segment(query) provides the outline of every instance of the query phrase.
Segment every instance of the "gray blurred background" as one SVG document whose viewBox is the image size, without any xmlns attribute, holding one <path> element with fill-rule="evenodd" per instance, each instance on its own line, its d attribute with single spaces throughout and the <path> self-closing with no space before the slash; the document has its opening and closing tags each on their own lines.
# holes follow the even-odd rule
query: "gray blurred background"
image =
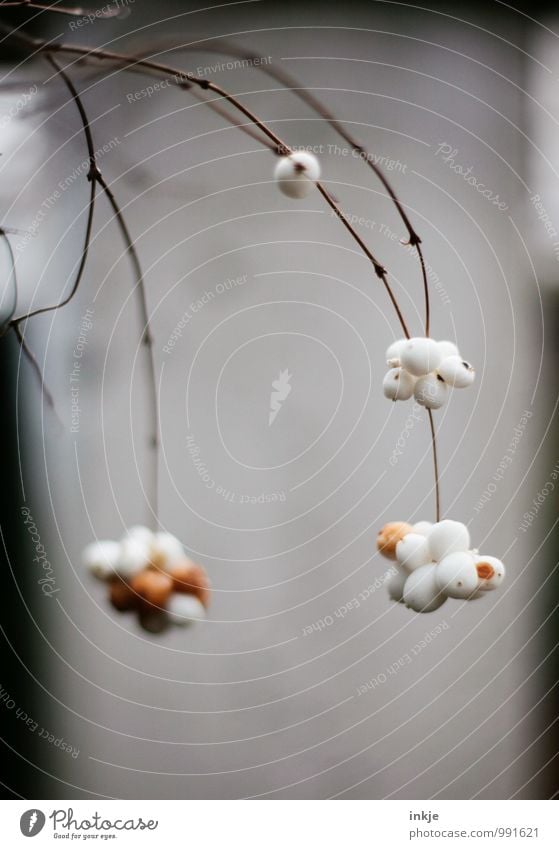
<svg viewBox="0 0 559 849">
<path fill-rule="evenodd" d="M 208 76 L 237 95 L 292 146 L 319 146 L 324 180 L 388 270 L 414 334 L 422 331 L 423 299 L 417 259 L 399 243 L 406 232 L 378 180 L 326 123 L 256 67 L 226 66 L 228 58 L 206 49 L 206 40 L 225 36 L 301 80 L 379 157 L 422 238 L 432 286 L 432 335 L 456 340 L 479 376 L 471 391 L 455 393 L 437 418 L 443 513 L 469 524 L 474 546 L 505 561 L 509 576 L 503 589 L 476 603 L 451 602 L 423 617 L 391 603 L 379 583 L 389 564 L 375 553 L 375 533 L 385 521 L 434 519 L 432 462 L 426 414 L 410 422 L 412 403 L 392 405 L 381 396 L 385 347 L 401 335 L 395 314 L 370 265 L 316 193 L 297 203 L 277 192 L 271 153 L 186 93 L 172 87 L 146 92 L 153 79 L 125 71 L 100 74 L 93 62 L 68 67 L 87 107 L 103 173 L 120 201 L 143 263 L 157 360 L 162 432 L 160 498 L 162 523 L 208 571 L 215 591 L 208 622 L 153 638 L 107 605 L 104 588 L 82 571 L 79 553 L 91 539 L 118 538 L 127 526 L 150 520 L 147 373 L 134 280 L 107 202 L 99 196 L 89 264 L 78 295 L 66 309 L 34 320 L 27 337 L 43 366 L 60 421 L 42 402 L 36 379 L 14 349 L 8 402 L 17 396 L 22 476 L 10 500 L 22 536 L 20 505 L 30 508 L 54 569 L 57 593 L 48 599 L 40 592 L 30 539 L 22 539 L 6 571 L 14 619 L 5 631 L 12 699 L 41 724 L 80 751 L 75 757 L 29 731 L 9 710 L 2 711 L 14 770 L 5 784 L 16 794 L 40 798 L 467 798 L 550 797 L 556 790 L 555 681 L 555 448 L 557 254 L 538 202 L 559 228 L 557 19 L 543 6 L 527 15 L 506 5 L 372 2 L 337 5 L 242 2 L 199 11 L 191 4 L 134 2 L 123 20 L 89 23 L 73 30 L 62 16 L 42 16 L 33 23 L 35 35 L 158 55 L 159 60 Z M 19 250 L 20 308 L 54 302 L 64 292 L 80 254 L 88 189 L 82 164 L 87 157 L 76 109 L 44 61 L 20 69 L 14 56 L 4 64 L 3 109 L 35 83 L 38 93 L 4 130 L 0 178 L 4 224 L 26 230 L 68 175 L 80 175 L 50 204 L 33 238 Z M 293 388 L 272 426 L 268 424 L 271 384 L 287 368 Z M 84 315 L 89 317 L 79 375 L 79 414 L 72 433 L 71 378 Z M 488 200 L 453 169 L 443 148 L 492 192 Z"/>
</svg>

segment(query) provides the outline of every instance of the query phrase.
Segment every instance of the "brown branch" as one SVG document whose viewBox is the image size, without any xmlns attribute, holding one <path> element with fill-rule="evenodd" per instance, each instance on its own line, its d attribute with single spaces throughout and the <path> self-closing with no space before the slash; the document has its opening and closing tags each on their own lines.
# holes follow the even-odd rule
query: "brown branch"
<svg viewBox="0 0 559 849">
<path fill-rule="evenodd" d="M 56 409 L 53 397 L 46 384 L 44 378 L 40 365 L 36 357 L 27 344 L 18 324 L 13 324 L 12 327 L 18 340 L 21 349 L 27 358 L 39 381 L 43 395 L 47 403 L 56 414 Z"/>
<path fill-rule="evenodd" d="M 6 2 L 0 2 L 0 9 L 12 7 L 24 7 L 40 11 L 46 11 L 53 12 L 70 16 L 82 16 L 94 13 L 96 18 L 101 18 L 105 19 L 115 17 L 121 11 L 116 7 L 113 9 L 107 8 L 103 10 L 93 12 L 79 7 L 72 8 L 55 5 L 47 5 L 33 2 L 33 0 L 9 0 Z"/>
<path fill-rule="evenodd" d="M 436 522 L 440 522 L 441 518 L 440 503 L 440 487 L 438 463 L 436 435 L 434 425 L 433 414 L 431 409 L 428 409 L 428 414 L 430 427 L 432 446 L 433 459 L 435 483 L 436 513 Z"/>
<path fill-rule="evenodd" d="M 408 234 L 408 243 L 416 248 L 421 270 L 425 301 L 425 334 L 428 338 L 430 331 L 430 306 L 428 282 L 420 237 L 415 230 L 395 190 L 388 179 L 374 161 L 374 159 L 362 143 L 355 139 L 342 123 L 337 120 L 327 107 L 297 80 L 287 72 L 272 65 L 261 64 L 259 55 L 245 50 L 226 40 L 219 40 L 215 46 L 205 43 L 201 45 L 181 45 L 181 48 L 192 52 L 209 51 L 231 56 L 253 63 L 255 68 L 281 84 L 291 91 L 324 119 L 369 166 L 381 182 L 395 206 Z"/>
<path fill-rule="evenodd" d="M 99 48 L 90 48 L 85 46 L 60 43 L 46 43 L 39 39 L 32 39 L 17 32 L 16 38 L 40 52 L 53 53 L 66 53 L 116 62 L 126 68 L 137 69 L 144 69 L 148 71 L 173 77 L 176 85 L 183 85 L 187 82 L 197 86 L 204 91 L 211 91 L 218 95 L 247 117 L 264 135 L 274 143 L 277 155 L 288 155 L 294 151 L 256 115 L 234 96 L 212 81 L 194 75 L 172 66 L 133 55 L 124 54 Z M 352 237 L 363 250 L 364 243 L 328 191 L 317 180 L 316 185 L 323 197 L 343 223 Z M 367 247 L 366 255 L 373 265 L 375 272 L 387 290 L 393 304 L 396 305 L 396 300 L 387 281 L 387 273 L 384 267 Z M 410 334 L 399 308 L 396 308 L 397 314 L 405 336 L 410 339 Z"/>
</svg>

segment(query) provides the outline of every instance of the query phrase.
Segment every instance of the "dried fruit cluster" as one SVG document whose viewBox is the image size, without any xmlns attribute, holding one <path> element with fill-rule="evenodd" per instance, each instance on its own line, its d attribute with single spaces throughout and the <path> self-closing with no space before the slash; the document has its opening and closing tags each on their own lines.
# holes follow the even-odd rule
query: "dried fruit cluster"
<svg viewBox="0 0 559 849">
<path fill-rule="evenodd" d="M 429 612 L 437 609 L 449 598 L 469 600 L 483 597 L 487 591 L 496 589 L 504 580 L 505 568 L 502 562 L 495 557 L 479 554 L 476 549 L 471 549 L 470 535 L 466 525 L 449 519 L 436 523 L 420 522 L 412 526 L 405 522 L 388 523 L 380 531 L 377 538 L 378 549 L 384 556 L 397 561 L 396 571 L 388 581 L 388 593 L 395 602 L 401 602 L 416 612 Z"/>
<path fill-rule="evenodd" d="M 134 526 L 118 541 L 98 541 L 87 546 L 83 553 L 83 562 L 92 574 L 108 584 L 110 602 L 119 612 L 136 611 L 142 628 L 158 634 L 172 624 L 182 626 L 204 618 L 210 599 L 210 586 L 205 570 L 187 557 L 179 540 L 169 533 L 154 533 L 144 526 Z"/>
</svg>

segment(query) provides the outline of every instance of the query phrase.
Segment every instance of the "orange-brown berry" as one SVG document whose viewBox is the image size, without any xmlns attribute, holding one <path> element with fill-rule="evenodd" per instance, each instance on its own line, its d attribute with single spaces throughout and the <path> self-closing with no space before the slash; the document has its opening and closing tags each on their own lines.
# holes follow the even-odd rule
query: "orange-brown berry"
<svg viewBox="0 0 559 849">
<path fill-rule="evenodd" d="M 377 538 L 377 547 L 381 554 L 390 559 L 396 559 L 396 547 L 399 541 L 405 536 L 413 531 L 412 526 L 405 522 L 393 522 L 385 524 L 379 532 Z"/>
</svg>

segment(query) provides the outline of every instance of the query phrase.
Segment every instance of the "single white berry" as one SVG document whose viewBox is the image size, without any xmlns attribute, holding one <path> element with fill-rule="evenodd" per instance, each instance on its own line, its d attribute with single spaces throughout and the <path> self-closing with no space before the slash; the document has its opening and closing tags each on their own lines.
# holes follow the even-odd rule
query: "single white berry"
<svg viewBox="0 0 559 849">
<path fill-rule="evenodd" d="M 168 600 L 166 607 L 166 611 L 169 619 L 173 624 L 184 626 L 198 620 L 205 619 L 206 613 L 205 609 L 199 599 L 192 595 L 180 593 L 173 593 Z"/>
<path fill-rule="evenodd" d="M 150 561 L 150 547 L 142 540 L 134 536 L 123 539 L 120 545 L 120 553 L 116 566 L 116 570 L 120 576 L 128 580 L 146 567 Z"/>
<path fill-rule="evenodd" d="M 321 171 L 317 158 L 309 152 L 299 151 L 280 158 L 276 166 L 274 175 L 280 189 L 287 197 L 300 199 L 308 195 L 314 187 L 314 183 L 319 180 Z"/>
<path fill-rule="evenodd" d="M 430 532 L 433 526 L 433 523 L 426 521 L 420 521 L 412 526 L 413 532 L 417 534 L 421 534 L 427 536 Z"/>
<path fill-rule="evenodd" d="M 436 580 L 436 568 L 435 564 L 427 564 L 411 572 L 405 583 L 403 596 L 405 605 L 417 612 L 430 612 L 440 607 L 446 600 L 446 595 L 439 590 Z"/>
<path fill-rule="evenodd" d="M 458 599 L 468 599 L 476 590 L 478 586 L 478 577 L 473 556 L 467 551 L 451 553 L 442 559 L 436 568 L 436 578 L 439 589 L 450 597 Z"/>
<path fill-rule="evenodd" d="M 128 537 L 133 537 L 147 544 L 151 544 L 154 538 L 154 533 L 148 527 L 141 525 L 135 525 L 130 527 L 124 537 L 124 539 Z"/>
<path fill-rule="evenodd" d="M 82 554 L 82 561 L 85 567 L 94 575 L 101 580 L 106 580 L 115 574 L 115 570 L 119 559 L 121 547 L 119 542 L 107 540 L 94 542 L 86 546 Z"/>
<path fill-rule="evenodd" d="M 385 376 L 383 383 L 384 396 L 393 401 L 400 400 L 408 400 L 413 395 L 415 383 L 415 378 L 403 369 L 399 368 L 392 368 Z"/>
<path fill-rule="evenodd" d="M 403 592 L 405 583 L 410 573 L 397 564 L 387 583 L 388 594 L 391 600 L 399 603 L 403 602 Z"/>
<path fill-rule="evenodd" d="M 164 559 L 166 567 L 171 567 L 179 562 L 184 561 L 185 555 L 183 547 L 180 541 L 176 537 L 169 533 L 159 532 L 154 535 L 152 547 L 153 554 L 157 557 L 158 555 Z"/>
<path fill-rule="evenodd" d="M 506 574 L 504 564 L 498 558 L 484 555 L 477 555 L 474 558 L 478 579 L 478 589 L 482 592 L 493 590 L 500 586 L 503 581 Z"/>
<path fill-rule="evenodd" d="M 467 552 L 470 548 L 470 536 L 467 527 L 462 523 L 452 520 L 446 519 L 435 524 L 428 536 L 428 541 L 432 557 L 438 562 L 448 555 L 457 552 Z"/>
<path fill-rule="evenodd" d="M 401 363 L 404 368 L 412 374 L 418 377 L 429 373 L 435 370 L 438 366 L 441 360 L 441 354 L 437 342 L 431 338 L 425 337 L 415 337 L 406 341 L 401 352 Z"/>
<path fill-rule="evenodd" d="M 455 343 L 450 341 L 444 340 L 437 342 L 442 359 L 452 356 L 459 355 L 459 350 Z"/>
<path fill-rule="evenodd" d="M 396 548 L 396 556 L 399 564 L 408 571 L 412 571 L 431 562 L 432 559 L 427 538 L 423 535 L 414 533 L 409 533 L 398 542 Z"/>
<path fill-rule="evenodd" d="M 390 345 L 386 351 L 386 357 L 387 365 L 392 367 L 396 367 L 400 365 L 401 352 L 406 342 L 406 339 L 401 339 L 394 342 Z"/>
<path fill-rule="evenodd" d="M 444 358 L 438 367 L 437 371 L 446 383 L 456 388 L 465 388 L 469 386 L 474 382 L 475 376 L 475 371 L 472 365 L 465 361 L 458 355 L 454 355 Z"/>
<path fill-rule="evenodd" d="M 414 397 L 418 404 L 428 409 L 439 409 L 445 402 L 448 390 L 445 382 L 434 374 L 428 374 L 418 379 L 414 387 Z"/>
</svg>

